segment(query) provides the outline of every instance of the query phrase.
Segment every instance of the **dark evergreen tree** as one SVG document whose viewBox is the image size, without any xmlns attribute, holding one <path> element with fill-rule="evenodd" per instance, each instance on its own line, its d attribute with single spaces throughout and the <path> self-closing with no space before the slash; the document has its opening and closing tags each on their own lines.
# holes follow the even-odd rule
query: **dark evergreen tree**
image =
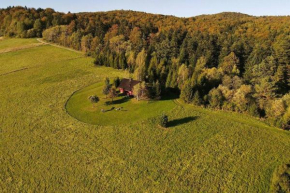
<svg viewBox="0 0 290 193">
<path fill-rule="evenodd" d="M 161 97 L 161 86 L 158 80 L 155 85 L 155 97 L 156 99 L 160 99 Z"/>
<path fill-rule="evenodd" d="M 114 84 L 115 88 L 118 88 L 120 84 L 121 81 L 119 77 L 116 77 L 114 80 Z"/>
<path fill-rule="evenodd" d="M 159 125 L 162 127 L 167 128 L 168 126 L 168 116 L 164 114 L 160 116 L 159 121 Z"/>
</svg>

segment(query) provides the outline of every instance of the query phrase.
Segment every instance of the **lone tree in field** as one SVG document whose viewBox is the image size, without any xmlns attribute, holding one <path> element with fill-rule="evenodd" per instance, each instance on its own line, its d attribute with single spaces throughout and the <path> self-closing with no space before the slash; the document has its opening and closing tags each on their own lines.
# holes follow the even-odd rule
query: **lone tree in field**
<svg viewBox="0 0 290 193">
<path fill-rule="evenodd" d="M 89 99 L 91 102 L 91 103 L 95 103 L 99 102 L 99 97 L 98 97 L 94 95 L 95 96 L 90 96 Z"/>
<path fill-rule="evenodd" d="M 164 114 L 160 116 L 160 118 L 159 123 L 161 127 L 167 128 L 168 126 L 168 116 Z"/>
<path fill-rule="evenodd" d="M 98 97 L 95 95 L 91 96 L 89 98 L 90 102 L 93 104 L 93 108 L 95 105 L 94 104 L 98 102 L 99 102 L 99 97 Z"/>
<path fill-rule="evenodd" d="M 106 95 L 106 99 L 107 97 L 107 96 L 110 92 L 111 86 L 109 78 L 106 78 L 105 80 L 105 84 L 103 90 L 103 94 Z"/>
<path fill-rule="evenodd" d="M 116 88 L 112 87 L 109 91 L 109 96 L 111 99 L 113 104 L 113 102 L 114 98 L 117 97 L 117 93 Z"/>
</svg>

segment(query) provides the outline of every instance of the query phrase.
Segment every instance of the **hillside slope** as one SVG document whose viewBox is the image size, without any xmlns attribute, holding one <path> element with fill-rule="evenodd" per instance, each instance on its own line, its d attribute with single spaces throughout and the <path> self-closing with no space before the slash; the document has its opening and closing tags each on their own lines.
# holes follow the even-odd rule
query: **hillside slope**
<svg viewBox="0 0 290 193">
<path fill-rule="evenodd" d="M 83 13 L 61 13 L 49 8 L 45 9 L 38 9 L 22 7 L 9 7 L 0 11 L 0 36 L 28 38 L 41 37 L 46 41 L 54 43 L 76 50 L 81 51 L 94 58 L 95 65 L 100 65 L 118 69 L 129 70 L 135 77 L 151 85 L 159 82 L 162 88 L 176 91 L 181 93 L 181 99 L 185 102 L 206 107 L 250 114 L 267 120 L 268 124 L 287 130 L 290 126 L 290 16 L 276 17 L 256 17 L 239 13 L 226 12 L 212 15 L 205 15 L 189 18 L 182 18 L 157 14 L 150 14 L 142 12 L 117 10 L 118 11 Z"/>
<path fill-rule="evenodd" d="M 47 45 L 0 54 L 0 70 L 5 73 L 13 72 L 0 77 L 0 134 L 0 192 L 28 192 L 32 191 L 63 192 L 137 192 L 141 190 L 149 192 L 163 192 L 168 191 L 181 192 L 268 192 L 270 186 L 272 174 L 276 167 L 284 163 L 289 163 L 290 153 L 290 133 L 269 126 L 257 120 L 244 115 L 207 110 L 189 105 L 180 104 L 169 113 L 170 127 L 165 130 L 158 127 L 155 118 L 145 119 L 132 123 L 102 127 L 89 125 L 78 121 L 67 114 L 65 110 L 65 103 L 73 92 L 92 84 L 103 81 L 105 77 L 125 76 L 123 71 L 102 67 L 94 67 L 92 58 L 85 57 L 80 54 Z M 13 45 L 13 40 L 6 39 L 0 42 L 0 48 L 2 43 Z M 26 70 L 12 72 L 25 66 Z"/>
</svg>

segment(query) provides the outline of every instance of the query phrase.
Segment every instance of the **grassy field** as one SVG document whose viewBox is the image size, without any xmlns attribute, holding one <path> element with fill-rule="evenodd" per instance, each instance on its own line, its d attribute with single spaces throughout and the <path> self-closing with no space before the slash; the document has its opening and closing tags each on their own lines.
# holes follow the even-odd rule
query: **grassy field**
<svg viewBox="0 0 290 193">
<path fill-rule="evenodd" d="M 30 45 L 36 43 L 37 43 L 39 42 L 35 39 L 20 39 L 14 38 L 16 39 L 5 39 L 7 40 L 3 39 L 4 40 L 0 39 L 1 43 L 0 46 L 0 50 L 2 50 L 10 48 L 14 48 L 21 47 L 26 45 Z"/>
<path fill-rule="evenodd" d="M 269 192 L 272 175 L 276 167 L 284 163 L 290 163 L 290 133 L 268 126 L 260 121 L 247 116 L 234 113 L 219 112 L 167 101 L 155 104 L 158 107 L 165 108 L 170 118 L 169 129 L 162 129 L 157 126 L 154 111 L 151 116 L 133 115 L 130 110 L 125 118 L 129 119 L 139 118 L 135 121 L 118 124 L 119 117 L 114 115 L 110 120 L 104 118 L 105 123 L 100 125 L 92 125 L 81 122 L 69 115 L 66 111 L 65 105 L 75 91 L 81 90 L 72 97 L 86 99 L 75 106 L 67 107 L 78 110 L 82 108 L 80 104 L 89 105 L 86 97 L 92 93 L 98 94 L 99 86 L 106 76 L 113 77 L 123 77 L 125 72 L 103 67 L 93 67 L 93 59 L 77 53 L 47 45 L 0 54 L 0 188 L 0 192 Z M 6 48 L 15 46 L 17 41 L 27 44 L 26 40 L 5 39 L 0 42 L 0 48 L 3 43 Z M 140 104 L 140 110 L 145 104 Z M 101 123 L 99 119 L 96 124 Z"/>
<path fill-rule="evenodd" d="M 66 108 L 69 114 L 77 119 L 86 123 L 105 126 L 106 125 L 122 125 L 127 123 L 131 123 L 153 117 L 160 116 L 161 114 L 173 109 L 176 106 L 172 99 L 156 101 L 138 101 L 135 99 L 131 99 L 125 96 L 120 95 L 112 102 L 110 98 L 106 98 L 102 93 L 104 82 L 99 82 L 83 89 L 73 94 L 67 103 Z M 94 95 L 98 96 L 100 100 L 98 103 L 92 104 L 89 99 L 89 97 Z M 123 108 L 119 111 L 115 110 L 119 108 Z M 101 112 L 102 109 L 107 112 Z"/>
</svg>

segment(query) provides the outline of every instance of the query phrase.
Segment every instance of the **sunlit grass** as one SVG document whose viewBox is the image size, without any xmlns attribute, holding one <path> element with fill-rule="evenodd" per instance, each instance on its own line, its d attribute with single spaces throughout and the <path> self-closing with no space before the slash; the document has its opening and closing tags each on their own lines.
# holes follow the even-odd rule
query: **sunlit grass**
<svg viewBox="0 0 290 193">
<path fill-rule="evenodd" d="M 73 94 L 69 100 L 66 106 L 69 114 L 81 121 L 92 124 L 99 125 L 117 125 L 128 124 L 148 118 L 153 117 L 160 116 L 161 114 L 173 109 L 175 107 L 175 103 L 171 100 L 149 101 L 138 101 L 133 98 L 129 98 L 123 95 L 120 95 L 112 100 L 108 97 L 102 94 L 102 89 L 104 84 L 102 81 L 101 83 L 97 83 L 83 89 Z M 91 103 L 88 97 L 95 95 L 99 97 L 100 101 L 96 103 Z M 120 111 L 116 109 L 121 108 Z"/>
<path fill-rule="evenodd" d="M 5 39 L 5 38 L 2 40 L 0 40 L 0 51 L 6 49 L 11 48 L 15 48 L 31 44 L 39 43 L 38 42 L 36 39 L 21 39 L 17 38 L 11 39 Z"/>
<path fill-rule="evenodd" d="M 87 96 L 93 93 L 102 97 L 99 90 L 105 77 L 124 77 L 124 72 L 104 67 L 94 67 L 92 58 L 88 58 L 73 52 L 49 46 L 38 47 L 0 55 L 0 73 L 13 72 L 0 77 L 0 192 L 143 192 L 268 192 L 273 172 L 277 166 L 290 161 L 290 133 L 268 126 L 260 121 L 247 116 L 234 113 L 221 112 L 185 105 L 173 105 L 176 107 L 166 110 L 170 120 L 169 129 L 163 129 L 157 126 L 155 115 L 160 113 L 152 112 L 153 117 L 130 114 L 127 118 L 136 120 L 123 125 L 118 124 L 116 112 L 108 119 L 113 122 L 107 126 L 96 126 L 81 122 L 66 113 L 65 104 L 72 94 L 81 89 L 78 100 L 85 100 L 84 105 L 90 106 Z M 82 106 L 81 102 L 73 106 L 76 110 Z M 25 66 L 27 70 L 11 72 Z M 166 106 L 170 103 L 165 100 Z"/>
</svg>

